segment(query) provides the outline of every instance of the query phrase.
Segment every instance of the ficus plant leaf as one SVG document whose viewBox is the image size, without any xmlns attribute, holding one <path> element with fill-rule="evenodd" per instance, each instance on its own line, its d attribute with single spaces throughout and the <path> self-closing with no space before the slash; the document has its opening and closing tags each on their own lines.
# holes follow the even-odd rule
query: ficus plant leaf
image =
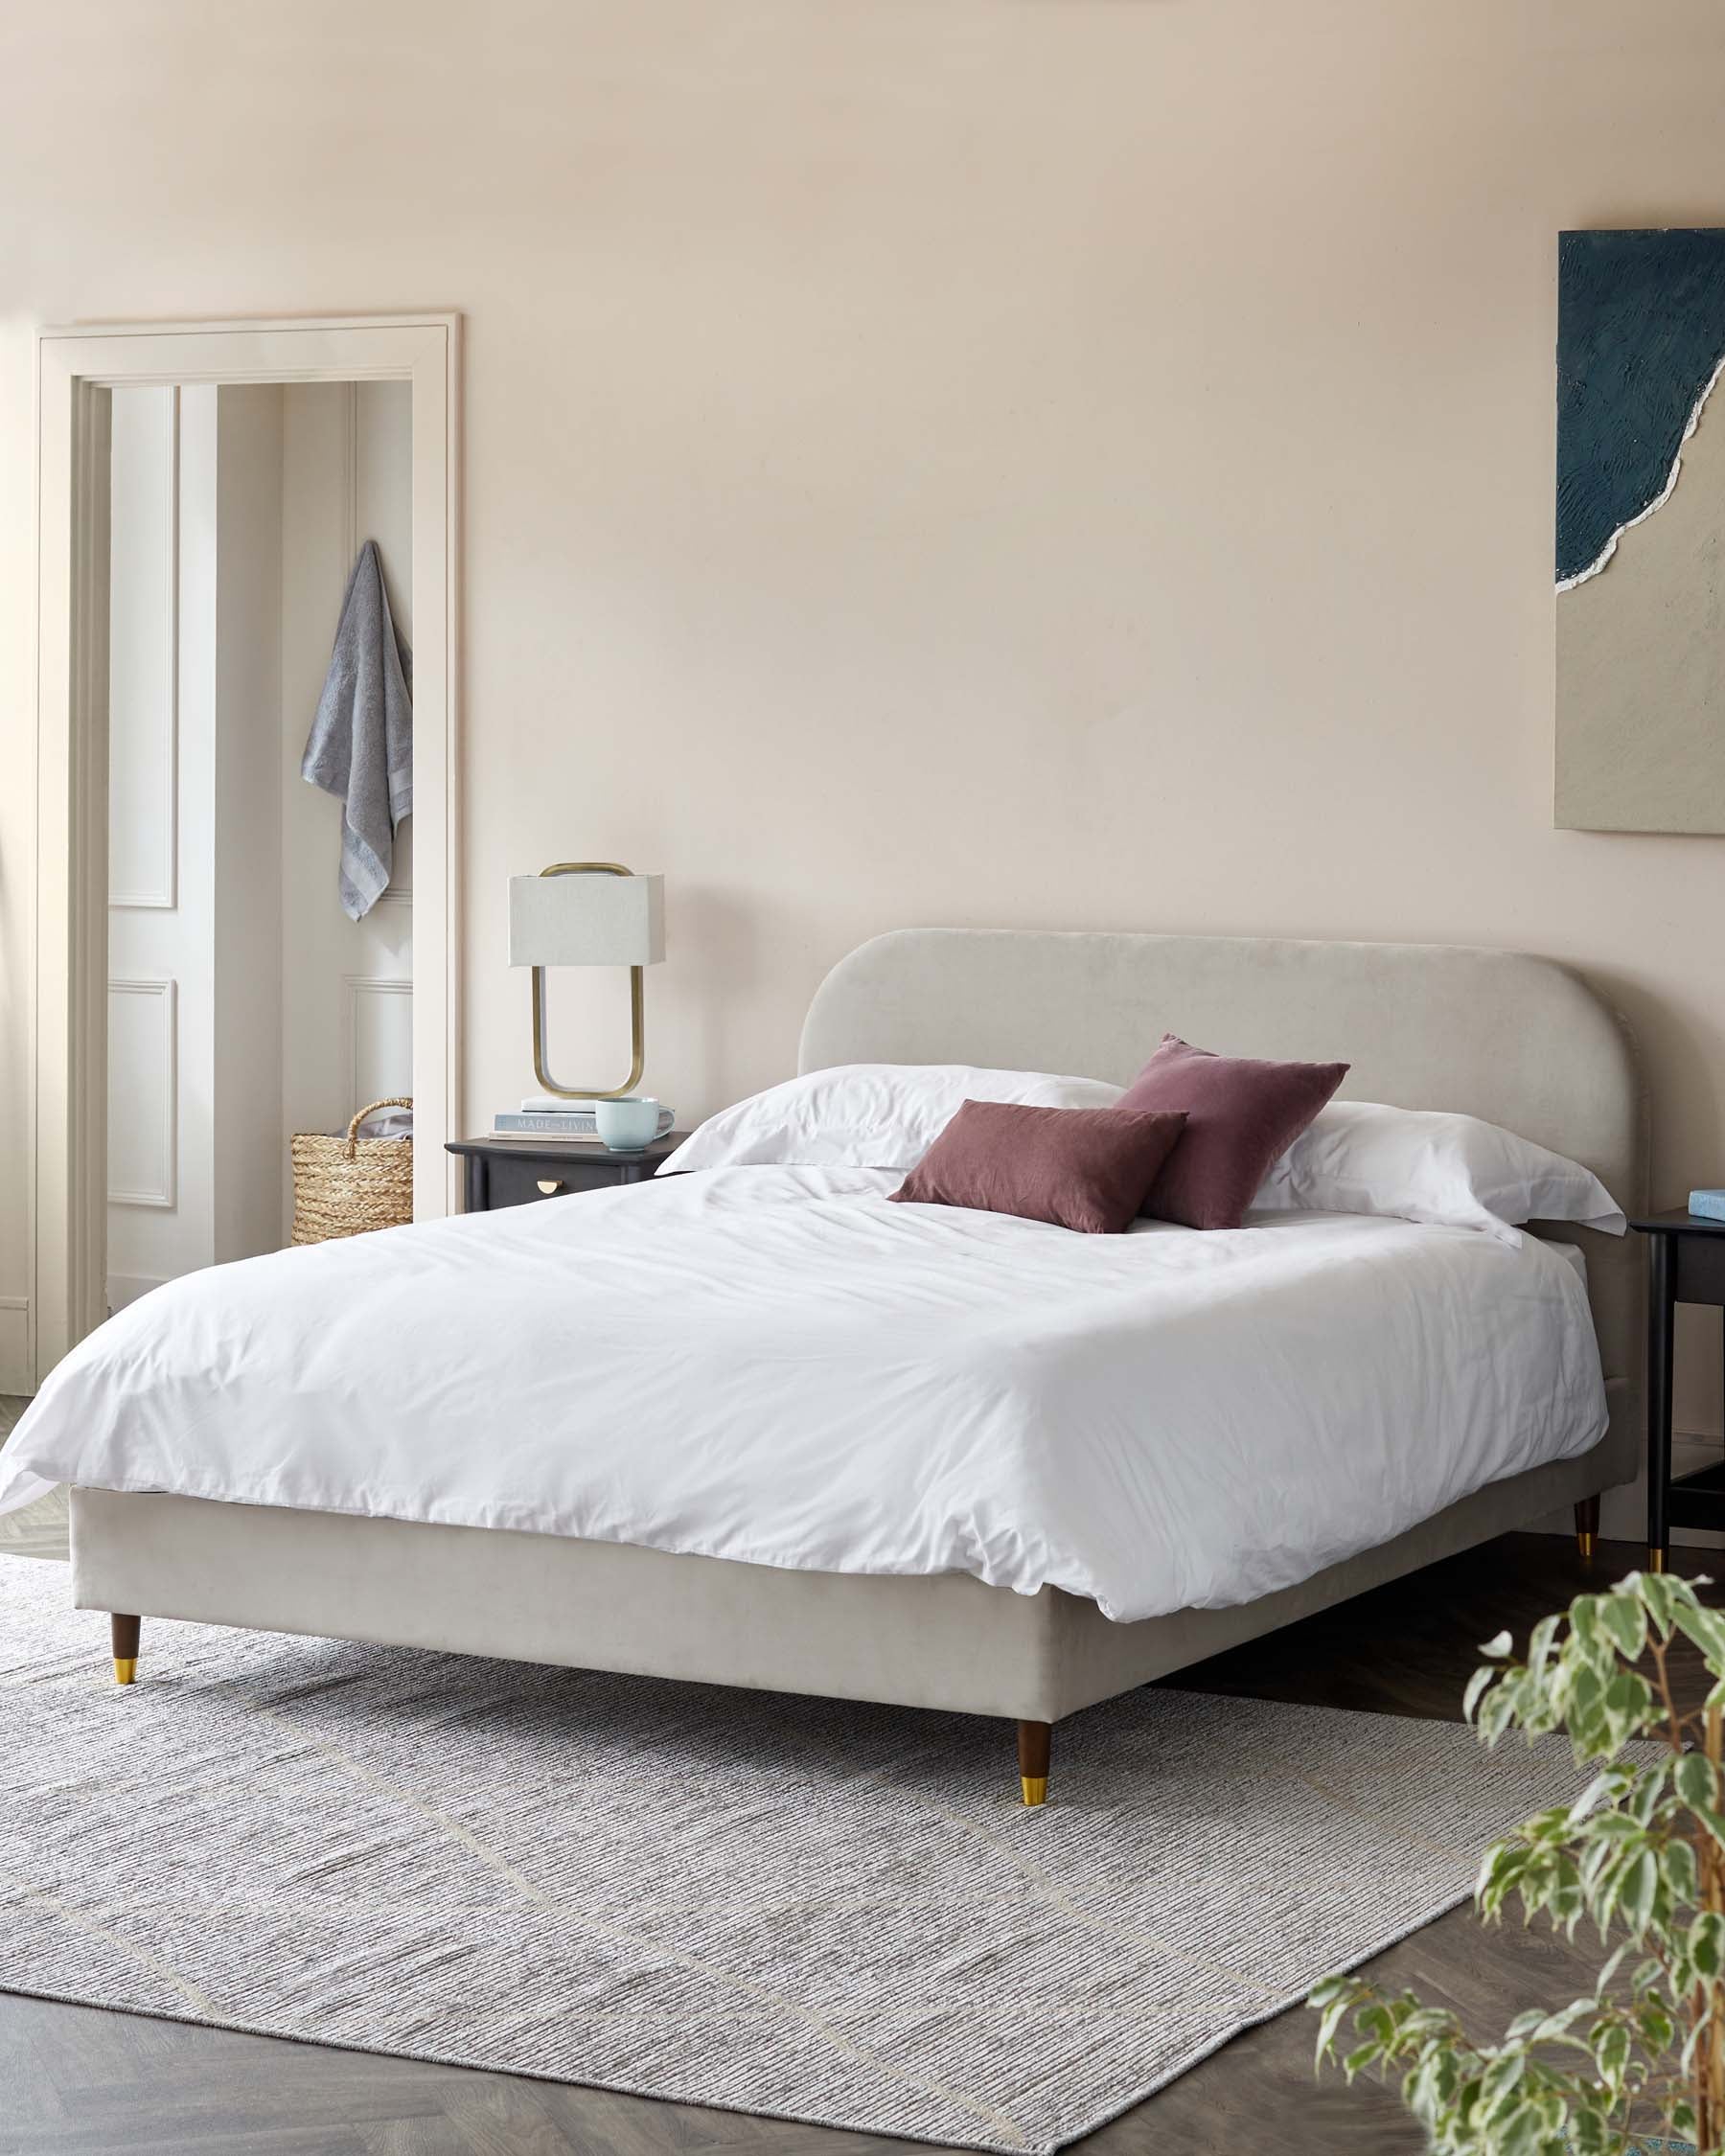
<svg viewBox="0 0 1725 2156">
<path fill-rule="evenodd" d="M 1317 2062 L 1392 2080 L 1437 2156 L 1638 2156 L 1652 2144 L 1725 2156 L 1725 1615 L 1702 1602 L 1693 1584 L 1672 1575 L 1631 1574 L 1605 1593 L 1587 1594 L 1535 1625 L 1521 1662 L 1506 1632 L 1488 1642 L 1464 1695 L 1463 1711 L 1488 1748 L 1515 1731 L 1529 1740 L 1564 1729 L 1577 1763 L 1596 1770 L 1580 1797 L 1536 1815 L 1483 1854 L 1474 1897 L 1483 1921 L 1498 1922 L 1509 1909 L 1574 1937 L 1584 1920 L 1598 1935 L 1602 1957 L 1591 1993 L 1563 2007 L 1525 2010 L 1494 2040 L 1468 2034 L 1456 2015 L 1346 1975 L 1325 1978 L 1309 1996 L 1319 2014 Z M 1678 1635 L 1699 1651 L 1714 1682 L 1700 1709 L 1681 1711 L 1673 1698 L 1667 1658 Z"/>
</svg>

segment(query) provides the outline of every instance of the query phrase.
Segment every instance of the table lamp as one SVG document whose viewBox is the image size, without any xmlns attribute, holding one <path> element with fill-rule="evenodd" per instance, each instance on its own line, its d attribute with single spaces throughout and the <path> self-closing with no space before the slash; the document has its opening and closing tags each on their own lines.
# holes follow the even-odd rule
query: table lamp
<svg viewBox="0 0 1725 2156">
<path fill-rule="evenodd" d="M 547 1093 L 572 1099 L 614 1099 L 630 1093 L 639 1082 L 644 1067 L 644 967 L 663 960 L 663 876 L 637 875 L 620 863 L 586 861 L 555 863 L 537 875 L 510 878 L 510 965 L 532 967 L 532 1037 L 535 1078 Z M 612 1089 L 560 1084 L 546 1068 L 545 969 L 551 966 L 628 966 L 631 975 L 632 1065 L 625 1082 Z"/>
</svg>

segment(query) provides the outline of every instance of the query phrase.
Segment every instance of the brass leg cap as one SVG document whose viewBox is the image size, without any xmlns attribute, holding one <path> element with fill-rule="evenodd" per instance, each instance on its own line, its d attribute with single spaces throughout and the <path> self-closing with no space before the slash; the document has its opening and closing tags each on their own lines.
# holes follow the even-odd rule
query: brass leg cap
<svg viewBox="0 0 1725 2156">
<path fill-rule="evenodd" d="M 1021 1777 L 1023 1803 L 1026 1806 L 1040 1806 L 1046 1801 L 1047 1780 L 1046 1777 Z"/>
<path fill-rule="evenodd" d="M 1657 1574 L 1665 1573 L 1667 1567 L 1667 1551 L 1662 1548 L 1655 1548 L 1648 1551 L 1648 1569 L 1650 1572 Z"/>
<path fill-rule="evenodd" d="M 1579 1556 L 1584 1561 L 1591 1561 L 1595 1555 L 1596 1542 L 1595 1533 L 1588 1531 L 1579 1531 L 1576 1538 Z"/>
<path fill-rule="evenodd" d="M 135 1680 L 137 1662 L 135 1657 L 126 1658 L 114 1657 L 113 1662 L 113 1670 L 116 1683 L 122 1686 L 131 1685 Z"/>
</svg>

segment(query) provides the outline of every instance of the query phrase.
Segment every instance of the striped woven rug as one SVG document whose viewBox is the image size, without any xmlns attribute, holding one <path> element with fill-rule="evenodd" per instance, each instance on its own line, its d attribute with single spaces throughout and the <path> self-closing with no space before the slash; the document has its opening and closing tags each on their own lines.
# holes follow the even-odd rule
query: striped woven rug
<svg viewBox="0 0 1725 2156">
<path fill-rule="evenodd" d="M 1358 1961 L 1465 1897 L 1485 1840 L 1580 1785 L 1561 1743 L 1487 1757 L 1460 1727 L 1149 1689 L 1078 1717 L 1058 1731 L 1051 1801 L 1038 1812 L 1018 1805 L 1007 1730 L 970 1719 L 150 1621 L 137 1686 L 111 1684 L 104 1617 L 72 1612 L 65 1567 L 0 1556 L 0 1989 L 993 2150 L 1052 2151 L 1138 2101 L 1335 1968 Z"/>
</svg>

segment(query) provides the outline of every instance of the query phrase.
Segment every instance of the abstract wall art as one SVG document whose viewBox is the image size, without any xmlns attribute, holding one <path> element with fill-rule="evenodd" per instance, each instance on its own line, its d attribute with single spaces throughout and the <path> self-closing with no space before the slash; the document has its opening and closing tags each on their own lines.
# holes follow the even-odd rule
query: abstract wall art
<svg viewBox="0 0 1725 2156">
<path fill-rule="evenodd" d="M 1555 824 L 1562 829 L 1725 834 L 1725 230 L 1620 230 L 1560 234 L 1557 368 Z"/>
</svg>

